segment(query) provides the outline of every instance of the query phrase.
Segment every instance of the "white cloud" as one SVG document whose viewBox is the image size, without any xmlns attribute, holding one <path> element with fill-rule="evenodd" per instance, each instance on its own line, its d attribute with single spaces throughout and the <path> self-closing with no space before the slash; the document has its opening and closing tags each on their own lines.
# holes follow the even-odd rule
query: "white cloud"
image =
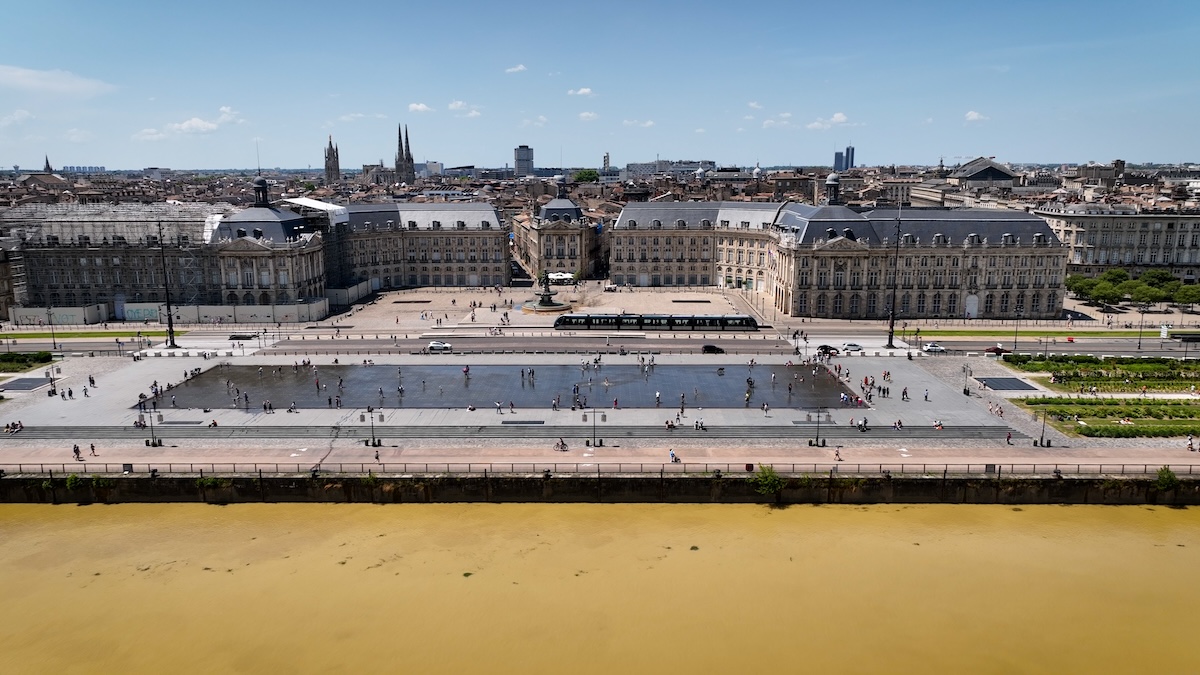
<svg viewBox="0 0 1200 675">
<path fill-rule="evenodd" d="M 826 130 L 836 126 L 851 126 L 848 118 L 844 113 L 836 112 L 828 119 L 820 118 L 806 125 L 806 128 L 813 130 Z"/>
<path fill-rule="evenodd" d="M 734 130 L 738 133 L 741 133 L 745 131 L 745 129 L 741 127 L 739 127 Z"/>
<path fill-rule="evenodd" d="M 580 121 L 588 122 L 596 120 L 599 116 L 593 112 L 581 112 L 579 116 Z"/>
<path fill-rule="evenodd" d="M 475 118 L 480 117 L 482 113 L 477 110 L 472 110 L 463 115 L 459 117 L 471 118 Z"/>
<path fill-rule="evenodd" d="M 448 104 L 448 109 L 453 111 L 458 110 L 462 110 L 467 107 L 465 102 L 460 100 L 456 100 Z"/>
<path fill-rule="evenodd" d="M 792 113 L 788 112 L 778 113 L 778 117 L 785 119 L 791 118 L 792 117 Z"/>
<path fill-rule="evenodd" d="M 150 128 L 146 128 L 132 135 L 132 140 L 141 141 L 155 141 L 164 140 L 168 135 L 156 129 Z"/>
<path fill-rule="evenodd" d="M 753 120 L 757 118 L 753 115 L 745 115 L 742 119 L 749 120 Z"/>
<path fill-rule="evenodd" d="M 762 122 L 762 128 L 766 129 L 771 128 L 776 128 L 791 127 L 790 123 L 786 120 L 767 119 Z"/>
<path fill-rule="evenodd" d="M 694 133 L 701 134 L 705 133 L 707 131 L 703 128 L 698 128 L 694 130 Z"/>
<path fill-rule="evenodd" d="M 213 122 L 207 121 L 197 117 L 193 117 L 180 123 L 173 123 L 166 125 L 167 130 L 179 133 L 209 133 L 219 128 L 219 125 Z"/>
<path fill-rule="evenodd" d="M 587 87 L 581 88 L 568 90 L 567 95 L 589 96 L 593 96 L 594 94 L 592 89 Z"/>
<path fill-rule="evenodd" d="M 0 117 L 0 128 L 14 125 L 22 123 L 31 119 L 34 117 L 29 111 L 22 109 L 17 109 L 11 114 Z"/>
<path fill-rule="evenodd" d="M 408 106 L 408 110 L 411 112 L 431 112 L 433 109 L 429 106 L 423 103 L 410 103 Z"/>
<path fill-rule="evenodd" d="M 974 122 L 985 121 L 990 118 L 976 111 L 972 110 L 973 111 L 968 111 L 965 115 L 965 122 Z"/>
<path fill-rule="evenodd" d="M 92 96 L 113 91 L 114 86 L 99 80 L 83 77 L 67 71 L 55 70 L 35 70 L 0 64 L 0 87 L 54 94 L 80 96 Z"/>
<path fill-rule="evenodd" d="M 761 109 L 762 105 L 755 101 L 751 101 L 746 104 L 751 108 L 754 109 Z"/>
<path fill-rule="evenodd" d="M 622 124 L 625 126 L 633 126 L 646 128 L 654 126 L 654 121 L 650 120 L 640 121 L 642 120 L 623 120 Z"/>
<path fill-rule="evenodd" d="M 522 72 L 527 70 L 526 66 L 522 64 L 518 64 L 518 65 L 505 69 L 505 73 L 513 73 Z"/>
<path fill-rule="evenodd" d="M 543 127 L 549 120 L 544 116 L 540 115 L 532 119 L 523 119 L 521 126 L 524 127 Z"/>
<path fill-rule="evenodd" d="M 70 128 L 63 134 L 66 141 L 73 143 L 83 143 L 89 140 L 93 136 L 90 132 L 86 130 L 75 128 Z"/>
</svg>

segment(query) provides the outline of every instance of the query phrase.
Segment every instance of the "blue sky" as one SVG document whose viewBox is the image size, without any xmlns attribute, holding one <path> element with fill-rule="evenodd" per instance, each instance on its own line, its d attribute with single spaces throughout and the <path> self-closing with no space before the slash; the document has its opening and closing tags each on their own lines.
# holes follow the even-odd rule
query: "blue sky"
<svg viewBox="0 0 1200 675">
<path fill-rule="evenodd" d="M 415 160 L 484 166 L 512 165 L 515 145 L 530 144 L 538 166 L 598 166 L 607 151 L 615 165 L 655 159 L 710 159 L 722 164 L 803 165 L 832 163 L 832 152 L 853 141 L 859 164 L 918 163 L 987 155 L 1010 162 L 1200 161 L 1200 82 L 1194 54 L 1200 37 L 1200 2 L 1121 2 L 774 2 L 404 2 L 396 3 L 260 2 L 150 3 L 59 0 L 52 12 L 45 3 L 5 3 L 5 38 L 0 49 L 0 167 L 40 167 L 46 153 L 55 166 L 210 168 L 255 166 L 257 141 L 263 167 L 319 168 L 328 135 L 340 146 L 342 168 L 394 159 L 396 124 L 408 123 Z"/>
</svg>

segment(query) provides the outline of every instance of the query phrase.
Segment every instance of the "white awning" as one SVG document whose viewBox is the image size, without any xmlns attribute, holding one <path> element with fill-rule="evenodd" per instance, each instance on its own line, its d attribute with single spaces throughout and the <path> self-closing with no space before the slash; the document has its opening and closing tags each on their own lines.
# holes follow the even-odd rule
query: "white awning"
<svg viewBox="0 0 1200 675">
<path fill-rule="evenodd" d="M 281 199 L 282 202 L 294 205 L 303 208 L 318 210 L 328 213 L 331 222 L 335 224 L 348 222 L 348 212 L 345 207 L 305 197 Z"/>
</svg>

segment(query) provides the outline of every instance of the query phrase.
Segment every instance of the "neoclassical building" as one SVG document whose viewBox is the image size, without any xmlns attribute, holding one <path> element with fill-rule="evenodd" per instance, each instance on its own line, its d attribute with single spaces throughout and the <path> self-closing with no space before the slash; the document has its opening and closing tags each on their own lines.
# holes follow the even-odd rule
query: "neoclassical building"
<svg viewBox="0 0 1200 675">
<path fill-rule="evenodd" d="M 494 206 L 484 203 L 419 203 L 355 205 L 348 207 L 349 219 L 344 232 L 339 232 L 334 257 L 343 268 L 337 274 L 346 284 L 370 281 L 373 290 L 420 286 L 507 286 L 511 277 L 509 262 L 509 229 Z"/>
<path fill-rule="evenodd" d="M 1043 218 L 1069 251 L 1067 273 L 1096 276 L 1111 268 L 1126 268 L 1134 277 L 1150 269 L 1161 269 L 1188 283 L 1196 283 L 1200 260 L 1200 209 L 1145 209 L 1125 204 L 1077 203 L 1067 204 L 1051 203 L 1034 210 L 1035 214 Z"/>
<path fill-rule="evenodd" d="M 518 258 L 523 267 L 536 277 L 541 271 L 568 273 L 581 278 L 593 278 L 600 272 L 604 262 L 600 257 L 601 238 L 594 225 L 577 204 L 566 197 L 565 186 L 560 186 L 558 197 L 541 207 L 536 215 L 517 216 L 514 220 L 513 255 Z"/>
<path fill-rule="evenodd" d="M 885 318 L 888 314 L 895 279 L 897 316 L 917 318 L 1057 318 L 1062 306 L 1066 252 L 1045 222 L 1033 215 L 1013 211 L 924 209 L 856 211 L 836 204 L 817 206 L 798 203 L 684 202 L 627 204 L 613 229 L 610 261 L 612 282 L 637 286 L 719 286 L 759 297 L 785 315 L 834 318 Z"/>
</svg>

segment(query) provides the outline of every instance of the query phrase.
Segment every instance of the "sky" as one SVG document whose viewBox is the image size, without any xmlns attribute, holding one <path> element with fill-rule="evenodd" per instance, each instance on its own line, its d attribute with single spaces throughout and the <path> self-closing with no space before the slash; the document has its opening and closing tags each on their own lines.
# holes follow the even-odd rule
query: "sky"
<svg viewBox="0 0 1200 675">
<path fill-rule="evenodd" d="M 707 160 L 738 166 L 830 165 L 834 151 L 853 143 L 858 165 L 959 163 L 981 155 L 1012 163 L 1200 162 L 1200 77 L 1194 53 L 1200 41 L 1200 3 L 1194 0 L 942 2 L 677 1 L 332 3 L 307 0 L 197 3 L 57 0 L 52 11 L 44 3 L 6 3 L 0 57 L 0 167 L 90 165 L 112 168 L 321 168 L 329 136 L 339 146 L 342 169 L 395 160 L 397 124 L 408 125 L 414 159 L 452 165 L 511 166 L 516 145 L 533 146 L 536 167 L 599 167 L 607 151 L 614 166 L 663 159 Z"/>
</svg>

